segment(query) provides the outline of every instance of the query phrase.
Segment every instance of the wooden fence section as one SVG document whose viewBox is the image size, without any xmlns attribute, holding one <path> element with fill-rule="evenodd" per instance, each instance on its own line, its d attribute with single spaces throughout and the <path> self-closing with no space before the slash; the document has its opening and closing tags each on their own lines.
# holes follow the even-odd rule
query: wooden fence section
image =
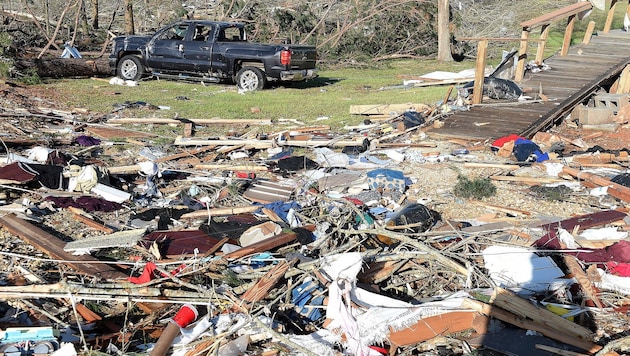
<svg viewBox="0 0 630 356">
<path fill-rule="evenodd" d="M 536 132 L 550 128 L 572 111 L 575 106 L 587 100 L 597 90 L 612 83 L 630 62 L 630 32 L 619 30 L 612 30 L 607 33 L 596 33 L 589 41 L 569 47 L 566 55 L 556 55 L 544 61 L 551 69 L 531 74 L 525 77 L 520 84 L 526 95 L 536 96 L 541 92 L 547 100 L 537 100 L 532 102 L 488 103 L 473 106 L 467 111 L 454 112 L 445 119 L 443 127 L 429 130 L 430 135 L 443 138 L 459 138 L 473 140 L 483 140 L 501 137 L 514 133 L 527 137 L 533 136 Z"/>
</svg>

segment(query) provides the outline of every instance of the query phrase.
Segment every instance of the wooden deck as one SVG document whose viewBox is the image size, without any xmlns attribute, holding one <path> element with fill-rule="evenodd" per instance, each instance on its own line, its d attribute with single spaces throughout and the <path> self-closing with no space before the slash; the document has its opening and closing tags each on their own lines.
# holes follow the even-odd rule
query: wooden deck
<svg viewBox="0 0 630 356">
<path fill-rule="evenodd" d="M 444 121 L 444 126 L 438 129 L 432 128 L 426 133 L 437 138 L 457 138 L 471 140 L 483 140 L 501 137 L 514 133 L 526 137 L 532 137 L 536 132 L 549 129 L 566 117 L 577 105 L 588 100 L 599 88 L 609 86 L 615 80 L 630 61 L 630 32 L 619 30 L 613 30 L 606 34 L 598 34 L 593 36 L 589 44 L 580 44 L 572 46 L 566 56 L 555 55 L 543 61 L 552 68 L 538 73 L 528 74 L 520 85 L 525 90 L 531 92 L 525 94 L 536 97 L 541 88 L 548 101 L 526 102 L 487 102 L 471 107 L 469 111 L 459 111 L 449 115 Z"/>
</svg>

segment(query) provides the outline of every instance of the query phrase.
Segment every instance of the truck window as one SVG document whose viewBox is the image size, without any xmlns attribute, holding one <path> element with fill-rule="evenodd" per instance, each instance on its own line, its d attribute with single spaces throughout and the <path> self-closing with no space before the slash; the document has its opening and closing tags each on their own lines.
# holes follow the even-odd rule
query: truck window
<svg viewBox="0 0 630 356">
<path fill-rule="evenodd" d="M 186 24 L 178 24 L 180 25 L 175 25 L 165 30 L 158 38 L 158 39 L 165 40 L 181 40 L 185 38 L 188 29 L 188 25 Z"/>
<path fill-rule="evenodd" d="M 195 41 L 206 41 L 212 37 L 212 30 L 213 30 L 212 26 L 198 25 L 197 25 L 195 29 L 195 33 L 193 37 L 194 42 Z"/>
<path fill-rule="evenodd" d="M 218 41 L 243 41 L 243 33 L 242 29 L 235 27 L 227 27 L 229 28 L 225 28 L 221 29 L 219 34 Z"/>
</svg>

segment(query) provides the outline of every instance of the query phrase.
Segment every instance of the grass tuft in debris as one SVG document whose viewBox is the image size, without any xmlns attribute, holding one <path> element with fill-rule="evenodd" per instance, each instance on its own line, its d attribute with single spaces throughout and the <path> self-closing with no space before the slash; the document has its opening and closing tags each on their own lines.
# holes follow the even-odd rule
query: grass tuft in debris
<svg viewBox="0 0 630 356">
<path fill-rule="evenodd" d="M 469 198 L 480 199 L 494 195 L 496 192 L 496 188 L 489 178 L 484 178 L 470 179 L 460 174 L 458 177 L 458 183 L 454 186 L 453 191 L 456 196 L 463 198 Z"/>
<path fill-rule="evenodd" d="M 534 186 L 529 189 L 535 196 L 543 198 L 548 201 L 563 201 L 568 199 L 572 193 L 572 189 L 564 185 L 551 187 L 541 186 Z"/>
</svg>

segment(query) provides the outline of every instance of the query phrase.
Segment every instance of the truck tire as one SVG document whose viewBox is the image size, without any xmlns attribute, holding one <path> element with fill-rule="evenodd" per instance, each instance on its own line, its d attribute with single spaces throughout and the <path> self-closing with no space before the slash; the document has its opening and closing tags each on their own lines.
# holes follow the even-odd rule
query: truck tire
<svg viewBox="0 0 630 356">
<path fill-rule="evenodd" d="M 117 68 L 117 76 L 125 80 L 137 81 L 143 76 L 145 71 L 138 57 L 134 55 L 125 55 L 119 62 Z"/>
<path fill-rule="evenodd" d="M 246 91 L 251 91 L 262 90 L 266 85 L 266 77 L 263 71 L 255 67 L 247 67 L 243 67 L 243 68 L 238 71 L 236 78 L 236 83 L 239 89 Z"/>
</svg>

